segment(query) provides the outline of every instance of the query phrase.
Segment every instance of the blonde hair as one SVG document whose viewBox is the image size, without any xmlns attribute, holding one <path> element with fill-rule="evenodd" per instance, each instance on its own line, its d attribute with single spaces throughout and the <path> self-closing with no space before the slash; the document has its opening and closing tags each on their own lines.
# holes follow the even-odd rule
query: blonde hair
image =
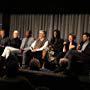
<svg viewBox="0 0 90 90">
<path fill-rule="evenodd" d="M 15 34 L 17 34 L 19 38 L 19 31 L 18 30 L 14 30 L 13 32 L 13 36 Z"/>
<path fill-rule="evenodd" d="M 19 34 L 18 30 L 14 30 L 13 33 L 18 33 Z"/>
</svg>

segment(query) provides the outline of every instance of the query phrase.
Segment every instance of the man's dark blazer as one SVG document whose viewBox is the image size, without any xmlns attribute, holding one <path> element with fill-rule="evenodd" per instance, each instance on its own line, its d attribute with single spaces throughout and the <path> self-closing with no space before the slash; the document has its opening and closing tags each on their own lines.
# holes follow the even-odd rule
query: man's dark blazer
<svg viewBox="0 0 90 90">
<path fill-rule="evenodd" d="M 80 58 L 80 60 L 86 63 L 90 63 L 90 41 L 83 52 L 82 50 L 82 52 Z"/>
</svg>

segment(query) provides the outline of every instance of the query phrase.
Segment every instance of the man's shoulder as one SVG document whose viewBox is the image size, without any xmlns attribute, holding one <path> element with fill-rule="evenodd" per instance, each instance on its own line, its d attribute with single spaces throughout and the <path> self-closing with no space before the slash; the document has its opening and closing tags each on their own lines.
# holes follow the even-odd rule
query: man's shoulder
<svg viewBox="0 0 90 90">
<path fill-rule="evenodd" d="M 30 42 L 32 40 L 36 40 L 32 37 L 29 37 Z"/>
<path fill-rule="evenodd" d="M 30 37 L 30 39 L 36 39 L 34 37 Z"/>
</svg>

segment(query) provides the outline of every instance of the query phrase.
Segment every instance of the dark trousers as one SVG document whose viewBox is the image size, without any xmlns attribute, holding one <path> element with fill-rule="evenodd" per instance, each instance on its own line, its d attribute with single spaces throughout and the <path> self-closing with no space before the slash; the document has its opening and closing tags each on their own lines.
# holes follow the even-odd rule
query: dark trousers
<svg viewBox="0 0 90 90">
<path fill-rule="evenodd" d="M 72 72 L 74 72 L 78 74 L 84 74 L 88 73 L 88 64 L 84 62 L 80 59 L 81 55 L 81 53 L 75 50 L 70 50 L 66 53 L 65 57 L 68 58 L 69 58 L 69 60 L 67 68 L 69 70 Z"/>
<path fill-rule="evenodd" d="M 4 48 L 2 47 L 0 47 L 0 56 L 1 56 L 4 50 Z"/>
<path fill-rule="evenodd" d="M 69 50 L 65 55 L 64 57 L 69 58 L 69 60 L 75 60 L 75 59 L 79 60 L 81 55 L 81 53 L 76 50 Z"/>
<path fill-rule="evenodd" d="M 41 65 L 42 63 L 42 51 L 32 52 L 31 51 L 31 50 L 26 51 L 28 52 L 23 53 L 23 55 L 26 67 L 27 65 L 28 67 L 32 58 L 37 58 L 40 62 Z"/>
</svg>

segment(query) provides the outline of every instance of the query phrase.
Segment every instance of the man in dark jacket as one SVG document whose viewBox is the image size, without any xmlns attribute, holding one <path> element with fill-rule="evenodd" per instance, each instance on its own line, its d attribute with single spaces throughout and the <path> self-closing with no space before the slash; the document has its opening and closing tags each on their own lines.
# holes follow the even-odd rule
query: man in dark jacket
<svg viewBox="0 0 90 90">
<path fill-rule="evenodd" d="M 18 51 L 19 47 L 20 49 L 21 41 L 19 37 L 19 32 L 16 30 L 14 30 L 13 35 L 13 37 L 10 41 L 8 46 L 6 47 L 5 48 L 1 56 L 4 57 L 5 57 L 6 60 L 10 55 L 12 51 Z"/>
<path fill-rule="evenodd" d="M 6 45 L 7 47 L 9 40 L 9 38 L 5 36 L 5 32 L 2 28 L 0 31 L 0 55 L 1 55 Z"/>
</svg>

